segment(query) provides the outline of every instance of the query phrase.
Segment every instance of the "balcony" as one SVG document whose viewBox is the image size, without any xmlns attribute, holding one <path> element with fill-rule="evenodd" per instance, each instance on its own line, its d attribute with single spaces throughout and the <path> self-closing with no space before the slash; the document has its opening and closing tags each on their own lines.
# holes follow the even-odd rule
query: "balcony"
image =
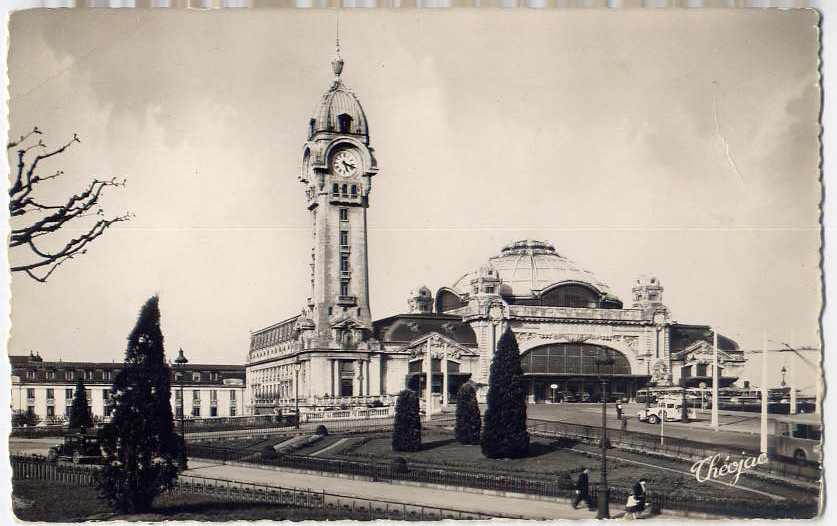
<svg viewBox="0 0 837 526">
<path fill-rule="evenodd" d="M 361 202 L 362 197 L 359 193 L 355 194 L 345 193 L 335 193 L 331 192 L 329 200 L 332 203 L 357 204 Z"/>
<path fill-rule="evenodd" d="M 337 299 L 337 306 L 353 306 L 357 304 L 356 296 L 346 296 L 340 295 Z"/>
<path fill-rule="evenodd" d="M 350 279 L 351 277 L 351 271 L 349 270 L 342 270 L 341 269 L 340 274 L 341 279 Z"/>
</svg>

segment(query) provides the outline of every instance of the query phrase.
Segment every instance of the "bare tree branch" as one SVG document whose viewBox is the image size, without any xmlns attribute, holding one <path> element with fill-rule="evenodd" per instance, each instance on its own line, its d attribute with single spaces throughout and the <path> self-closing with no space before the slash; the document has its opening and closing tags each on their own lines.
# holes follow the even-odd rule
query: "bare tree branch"
<svg viewBox="0 0 837 526">
<path fill-rule="evenodd" d="M 129 213 L 108 219 L 100 218 L 81 235 L 67 241 L 57 250 L 47 250 L 37 245 L 34 240 L 46 238 L 53 239 L 54 234 L 75 220 L 92 216 L 105 216 L 99 205 L 99 199 L 106 187 L 125 187 L 126 180 L 119 181 L 114 178 L 109 180 L 94 179 L 83 191 L 69 196 L 64 204 L 48 204 L 35 199 L 32 194 L 37 188 L 38 183 L 61 177 L 65 173 L 60 170 L 41 178 L 35 171 L 41 161 L 62 153 L 74 143 L 81 142 L 76 134 L 66 143 L 56 149 L 27 158 L 28 153 L 35 148 L 47 149 L 40 138 L 36 144 L 26 144 L 33 135 L 42 135 L 36 126 L 31 132 L 7 144 L 7 150 L 17 149 L 17 169 L 15 179 L 9 190 L 11 218 L 21 218 L 29 214 L 34 218 L 12 228 L 9 243 L 10 248 L 27 251 L 34 261 L 10 267 L 12 272 L 23 272 L 36 281 L 45 282 L 59 266 L 78 255 L 86 253 L 88 245 L 98 238 L 113 224 L 130 220 L 133 216 Z"/>
</svg>

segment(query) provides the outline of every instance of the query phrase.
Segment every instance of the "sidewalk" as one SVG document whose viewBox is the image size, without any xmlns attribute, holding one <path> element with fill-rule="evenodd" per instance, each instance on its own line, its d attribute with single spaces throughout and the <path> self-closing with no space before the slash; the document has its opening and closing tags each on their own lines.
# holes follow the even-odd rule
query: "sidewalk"
<svg viewBox="0 0 837 526">
<path fill-rule="evenodd" d="M 517 516 L 533 519 L 593 519 L 596 512 L 583 509 L 574 510 L 568 503 L 546 500 L 535 500 L 438 489 L 332 477 L 238 465 L 226 465 L 190 458 L 187 474 L 290 487 L 303 488 L 369 499 L 378 499 L 402 503 L 452 509 L 496 515 Z"/>
</svg>

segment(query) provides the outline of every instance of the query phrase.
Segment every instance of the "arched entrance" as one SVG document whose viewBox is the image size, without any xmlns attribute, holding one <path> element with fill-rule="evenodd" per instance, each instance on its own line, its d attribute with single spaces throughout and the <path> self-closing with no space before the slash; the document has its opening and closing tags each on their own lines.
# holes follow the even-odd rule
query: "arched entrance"
<svg viewBox="0 0 837 526">
<path fill-rule="evenodd" d="M 612 348 L 594 344 L 582 343 L 551 343 L 535 347 L 522 354 L 521 360 L 524 376 L 528 381 L 530 401 L 539 402 L 559 401 L 563 399 L 571 399 L 575 401 L 600 401 L 601 391 L 597 361 L 604 352 L 613 359 L 613 365 L 602 366 L 601 374 L 609 379 L 608 391 L 611 395 L 633 399 L 637 390 L 645 385 L 650 377 L 646 374 L 633 374 L 628 358 L 622 353 Z"/>
</svg>

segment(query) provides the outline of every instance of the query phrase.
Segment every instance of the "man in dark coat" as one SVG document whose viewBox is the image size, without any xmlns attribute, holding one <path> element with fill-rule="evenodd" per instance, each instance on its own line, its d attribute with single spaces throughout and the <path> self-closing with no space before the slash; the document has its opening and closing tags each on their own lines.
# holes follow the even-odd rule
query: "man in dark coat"
<svg viewBox="0 0 837 526">
<path fill-rule="evenodd" d="M 646 504 L 646 479 L 642 476 L 633 486 L 631 496 L 633 498 L 629 498 L 629 502 L 626 508 L 626 512 L 631 514 L 632 518 L 635 518 L 644 511 Z"/>
<path fill-rule="evenodd" d="M 592 505 L 589 493 L 589 468 L 584 468 L 581 474 L 579 474 L 576 490 L 576 494 L 573 503 L 573 507 L 575 510 L 580 502 L 584 501 L 589 509 L 592 509 Z"/>
</svg>

